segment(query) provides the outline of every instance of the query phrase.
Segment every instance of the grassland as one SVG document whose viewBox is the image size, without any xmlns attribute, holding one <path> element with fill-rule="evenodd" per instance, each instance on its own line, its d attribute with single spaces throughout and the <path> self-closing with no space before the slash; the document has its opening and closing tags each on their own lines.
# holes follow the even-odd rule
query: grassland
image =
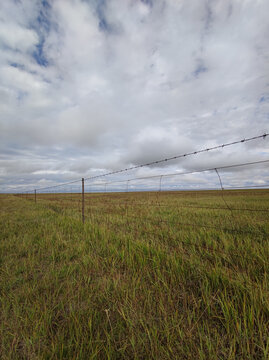
<svg viewBox="0 0 269 360">
<path fill-rule="evenodd" d="M 0 359 L 245 359 L 269 359 L 269 288 L 268 284 L 269 234 L 269 190 L 224 192 L 224 201 L 220 192 L 86 194 L 85 225 L 81 221 L 81 200 L 79 194 L 48 194 L 38 195 L 36 204 L 31 197 L 27 199 L 9 195 L 0 195 L 0 248 L 1 274 Z"/>
</svg>

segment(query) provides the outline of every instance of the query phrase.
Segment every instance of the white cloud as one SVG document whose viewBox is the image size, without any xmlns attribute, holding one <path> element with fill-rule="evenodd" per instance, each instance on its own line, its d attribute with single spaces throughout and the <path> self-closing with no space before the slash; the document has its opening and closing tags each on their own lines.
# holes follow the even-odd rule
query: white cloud
<svg viewBox="0 0 269 360">
<path fill-rule="evenodd" d="M 15 50 L 22 51 L 28 51 L 32 49 L 38 42 L 38 38 L 37 34 L 33 31 L 29 29 L 23 28 L 15 24 L 9 23 L 0 23 L 0 40 L 2 44 Z"/>
<path fill-rule="evenodd" d="M 167 157 L 183 152 L 268 131 L 269 97 L 268 93 L 269 79 L 268 14 L 269 6 L 267 1 L 197 1 L 187 2 L 167 0 L 149 1 L 116 1 L 90 2 L 77 0 L 37 1 L 26 0 L 22 2 L 3 1 L 0 6 L 0 132 L 2 157 L 11 163 L 1 163 L 2 174 L 7 174 L 16 180 L 17 162 L 27 162 L 29 173 L 24 176 L 29 179 L 46 174 L 47 180 L 64 181 L 69 176 L 75 177 Z M 228 151 L 222 155 L 218 153 L 203 158 L 166 164 L 170 170 L 199 167 L 229 161 L 232 154 Z M 233 152 L 234 159 L 257 158 L 266 154 L 264 143 L 256 142 Z M 31 155 L 21 155 L 26 149 Z M 1 175 L 4 184 L 7 175 Z"/>
</svg>

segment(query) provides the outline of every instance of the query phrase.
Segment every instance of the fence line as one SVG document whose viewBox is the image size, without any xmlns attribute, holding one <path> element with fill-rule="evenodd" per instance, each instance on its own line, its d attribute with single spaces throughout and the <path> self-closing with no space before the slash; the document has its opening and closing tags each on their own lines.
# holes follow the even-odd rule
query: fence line
<svg viewBox="0 0 269 360">
<path fill-rule="evenodd" d="M 180 204 L 175 202 L 176 209 L 190 209 L 230 211 L 232 217 L 236 220 L 238 212 L 267 215 L 269 213 L 269 209 L 258 206 L 252 208 L 248 206 L 243 207 L 234 206 L 227 201 L 226 195 L 230 195 L 234 189 L 259 189 L 259 191 L 269 188 L 269 176 L 263 184 L 259 182 L 255 185 L 245 184 L 241 187 L 237 184 L 229 184 L 226 188 L 224 185 L 224 180 L 226 172 L 230 173 L 230 170 L 246 168 L 269 163 L 269 159 L 245 162 L 227 165 L 222 165 L 194 170 L 170 173 L 157 174 L 148 176 L 132 177 L 124 179 L 106 180 L 107 176 L 123 173 L 146 166 L 154 165 L 184 157 L 193 155 L 259 139 L 263 139 L 269 135 L 267 133 L 262 135 L 250 138 L 240 140 L 176 156 L 107 173 L 99 175 L 41 188 L 37 188 L 31 191 L 19 192 L 15 195 L 31 200 L 37 203 L 42 201 L 46 203 L 53 200 L 62 207 L 65 203 L 72 214 L 74 206 L 78 208 L 83 224 L 87 218 L 87 204 L 92 214 L 95 210 L 95 206 L 100 209 L 100 205 L 96 206 L 94 203 L 98 196 L 102 196 L 103 204 L 106 196 L 110 205 L 113 203 L 111 193 L 120 193 L 122 198 L 120 207 L 114 207 L 112 212 L 108 212 L 110 216 L 114 215 L 125 216 L 127 222 L 131 219 L 142 220 L 142 214 L 141 210 L 144 205 L 149 209 L 154 209 L 155 220 L 143 214 L 143 220 L 148 222 L 154 225 L 154 222 L 161 223 L 165 223 L 169 226 L 174 226 L 172 223 L 162 218 L 161 209 L 167 209 L 171 207 L 171 203 L 168 205 L 162 203 L 162 194 L 180 190 L 185 191 L 192 191 L 199 190 L 206 191 L 209 189 L 201 188 L 202 180 L 200 174 L 208 173 L 208 176 L 213 176 L 213 180 L 209 178 L 203 181 L 209 188 L 211 182 L 211 190 L 216 190 L 215 195 L 221 198 L 222 205 L 214 206 L 206 204 Z M 198 227 L 238 233 L 254 234 L 259 232 L 248 231 L 247 229 L 234 229 L 227 227 L 204 224 L 190 222 L 178 221 L 177 225 L 188 227 Z M 128 202 L 132 193 L 139 193 L 146 192 L 148 197 L 155 196 L 155 203 L 151 202 L 139 202 Z M 139 211 L 141 216 L 138 217 L 132 214 L 132 209 Z M 192 180 L 194 184 L 192 188 L 186 188 L 186 183 L 189 187 Z M 102 207 L 102 214 L 107 214 L 106 209 Z M 225 175 L 220 173 L 221 169 L 225 171 Z M 198 176 L 198 181 L 196 181 L 194 176 Z M 189 175 L 193 175 L 190 181 Z M 155 213 L 157 209 L 159 209 L 159 213 Z M 150 190 L 153 195 L 149 195 Z M 193 192 L 189 194 L 193 197 Z M 117 213 L 119 209 L 122 213 Z"/>
<path fill-rule="evenodd" d="M 149 166 L 154 165 L 173 160 L 194 155 L 205 152 L 208 152 L 214 150 L 219 149 L 230 146 L 255 140 L 263 138 L 264 140 L 269 134 L 269 133 L 263 133 L 265 134 L 249 138 L 239 140 L 224 144 L 195 151 L 170 157 L 155 161 L 138 165 L 123 169 L 114 171 L 99 175 L 86 178 L 84 179 L 86 180 L 90 180 L 98 178 L 116 174 L 136 169 Z"/>
<path fill-rule="evenodd" d="M 202 209 L 211 210 L 224 210 L 237 211 L 260 212 L 268 212 L 268 209 L 255 208 L 241 208 L 233 207 L 229 206 L 223 196 L 225 188 L 224 187 L 218 169 L 225 169 L 246 166 L 250 166 L 269 162 L 269 159 L 260 161 L 236 164 L 229 165 L 192 171 L 178 173 L 168 174 L 163 174 L 144 177 L 140 177 L 123 180 L 118 180 L 104 183 L 90 184 L 97 186 L 105 186 L 107 192 L 107 185 L 110 184 L 127 183 L 127 188 L 120 188 L 120 192 L 124 193 L 135 192 L 130 186 L 130 182 L 141 180 L 156 179 L 160 178 L 160 185 L 158 191 L 160 192 L 164 191 L 161 186 L 161 180 L 165 177 L 177 177 L 180 175 L 187 175 L 196 173 L 200 173 L 212 171 L 216 171 L 220 184 L 220 189 L 216 188 L 213 190 L 219 191 L 222 197 L 225 207 L 212 207 L 206 206 L 182 205 L 179 207 L 184 208 Z M 81 183 L 81 190 L 80 188 L 74 193 L 81 193 L 81 205 L 79 200 L 77 205 L 81 207 L 81 213 L 83 224 L 85 221 L 85 195 L 86 195 L 95 191 L 85 192 L 85 180 L 86 179 L 82 178 Z M 43 189 L 43 192 L 38 192 L 35 188 L 35 190 L 20 194 L 15 194 L 18 196 L 23 196 L 27 199 L 33 199 L 36 203 L 41 194 L 46 194 L 50 195 L 54 194 L 48 191 L 51 189 Z M 75 200 L 72 198 L 65 197 L 60 199 L 54 199 L 62 203 L 65 201 L 69 201 L 73 202 Z M 168 207 L 171 205 L 157 204 L 144 204 L 145 205 L 152 207 Z M 252 186 L 255 187 L 268 186 L 267 182 L 266 184 L 262 185 Z M 62 193 L 64 195 L 71 195 L 67 191 Z M 237 187 L 228 187 L 227 190 L 231 190 Z M 138 204 L 132 204 L 132 206 L 143 205 L 143 204 Z M 74 182 L 68 183 L 68 185 L 76 183 Z M 103 195 L 108 194 L 106 191 Z M 192 191 L 196 189 L 188 189 Z M 33 194 L 33 198 L 31 198 L 31 194 Z"/>
<path fill-rule="evenodd" d="M 121 173 L 136 169 L 158 164 L 177 159 L 191 156 L 196 155 L 202 153 L 224 148 L 227 147 L 252 141 L 260 139 L 265 139 L 269 134 L 269 133 L 264 133 L 264 134 L 257 136 L 246 138 L 215 146 L 206 148 L 199 150 L 170 157 L 138 165 L 132 166 L 127 168 L 114 171 L 90 177 L 84 178 L 85 181 L 92 180 L 99 178 L 103 178 L 107 176 Z M 80 183 L 81 179 L 77 179 L 63 183 L 40 188 L 36 188 L 37 191 L 47 190 L 56 188 L 69 185 L 71 184 Z M 26 193 L 27 191 L 23 192 L 19 191 L 18 193 Z M 226 167 L 221 167 L 223 169 Z M 211 168 L 207 170 L 212 170 Z M 202 171 L 207 171 L 206 169 Z M 165 176 L 167 175 L 162 175 Z"/>
<path fill-rule="evenodd" d="M 269 158 L 265 160 L 236 164 L 221 166 L 216 167 L 190 171 L 185 172 L 171 173 L 165 174 L 167 173 L 161 174 L 148 176 L 140 177 L 136 177 L 128 179 L 122 180 L 116 180 L 104 183 L 103 182 L 99 183 L 95 183 L 94 185 L 105 185 L 119 183 L 128 183 L 128 184 L 132 181 L 143 180 L 160 178 L 160 182 L 164 177 L 178 176 L 183 175 L 188 175 L 198 173 L 213 171 L 217 171 L 218 176 L 219 176 L 218 171 L 219 170 L 232 168 L 260 164 L 267 163 L 269 162 Z M 129 189 L 129 186 L 126 188 Z"/>
<path fill-rule="evenodd" d="M 242 188 L 242 189 L 250 187 L 250 188 L 255 187 L 265 187 L 269 186 L 269 183 L 261 185 L 257 184 L 258 185 L 245 186 L 239 187 L 229 186 L 224 188 L 222 184 L 220 176 L 218 170 L 234 168 L 253 165 L 269 163 L 269 159 L 264 160 L 234 164 L 209 168 L 184 172 L 170 173 L 165 173 L 156 175 L 137 177 L 121 180 L 117 180 L 106 182 L 93 183 L 90 185 L 99 186 L 105 186 L 105 190 L 103 192 L 107 192 L 107 185 L 124 183 L 128 183 L 127 189 L 127 193 L 130 189 L 130 182 L 139 181 L 139 180 L 160 179 L 160 183 L 163 178 L 168 177 L 187 175 L 213 171 L 216 171 L 217 175 L 220 180 L 221 189 L 229 189 Z M 72 182 L 56 185 L 51 187 L 36 189 L 19 193 L 16 194 L 20 195 L 24 194 L 26 195 L 32 193 L 36 193 L 42 191 L 49 190 L 53 188 L 57 188 L 65 186 L 76 183 L 78 184 L 78 192 L 80 192 L 80 184 L 81 180 L 77 180 Z M 184 190 L 195 190 L 195 188 L 190 189 L 181 189 Z M 83 184 L 88 179 L 83 179 Z M 159 186 L 159 190 L 161 190 L 161 186 Z M 207 190 L 213 190 L 212 188 Z M 120 190 L 123 191 L 123 189 Z"/>
</svg>

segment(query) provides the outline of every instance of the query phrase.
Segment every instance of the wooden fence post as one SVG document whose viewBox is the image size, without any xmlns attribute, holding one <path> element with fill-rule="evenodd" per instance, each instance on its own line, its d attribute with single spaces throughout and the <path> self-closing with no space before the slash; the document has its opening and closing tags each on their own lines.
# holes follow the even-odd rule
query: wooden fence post
<svg viewBox="0 0 269 360">
<path fill-rule="evenodd" d="M 37 199 L 36 198 L 36 188 L 35 191 L 35 204 Z"/>
</svg>

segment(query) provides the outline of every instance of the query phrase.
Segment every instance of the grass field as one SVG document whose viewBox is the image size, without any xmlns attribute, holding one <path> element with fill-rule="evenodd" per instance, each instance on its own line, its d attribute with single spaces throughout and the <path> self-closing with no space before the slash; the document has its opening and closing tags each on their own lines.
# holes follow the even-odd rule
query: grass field
<svg viewBox="0 0 269 360">
<path fill-rule="evenodd" d="M 223 197 L 220 191 L 143 193 L 86 194 L 85 225 L 81 221 L 81 199 L 79 194 L 38 194 L 36 204 L 31 196 L 27 199 L 11 195 L 0 195 L 1 306 L 0 323 L 0 359 L 244 359 L 269 359 L 269 190 L 245 191 L 224 191 Z"/>
</svg>

